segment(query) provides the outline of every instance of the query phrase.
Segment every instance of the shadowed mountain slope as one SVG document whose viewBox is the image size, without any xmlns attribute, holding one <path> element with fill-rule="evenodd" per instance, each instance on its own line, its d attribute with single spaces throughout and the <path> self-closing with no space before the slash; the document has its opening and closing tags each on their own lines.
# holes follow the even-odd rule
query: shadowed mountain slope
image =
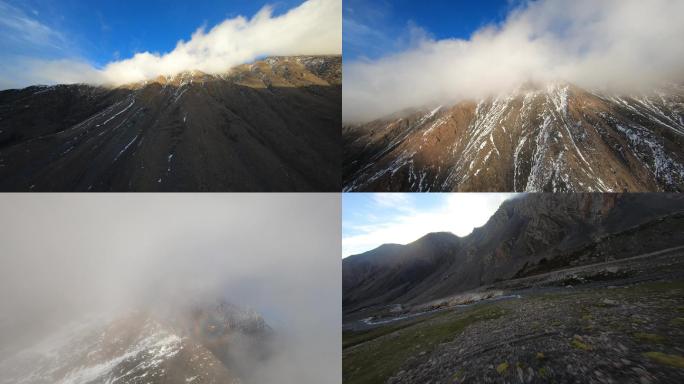
<svg viewBox="0 0 684 384">
<path fill-rule="evenodd" d="M 339 191 L 341 152 L 340 140 L 341 110 L 341 56 L 310 57 L 274 57 L 234 68 L 225 74 L 213 75 L 192 71 L 113 89 L 80 85 L 41 86 L 0 92 L 0 190 L 9 191 Z"/>
<path fill-rule="evenodd" d="M 546 272 L 552 270 L 622 258 L 684 244 L 681 234 L 684 228 L 684 197 L 678 194 L 528 194 L 504 202 L 484 226 L 475 229 L 470 235 L 460 238 L 450 233 L 431 233 L 407 245 L 385 245 L 359 255 L 351 256 L 343 260 L 343 306 L 345 313 L 371 306 L 398 303 L 421 303 L 503 280 Z"/>
</svg>

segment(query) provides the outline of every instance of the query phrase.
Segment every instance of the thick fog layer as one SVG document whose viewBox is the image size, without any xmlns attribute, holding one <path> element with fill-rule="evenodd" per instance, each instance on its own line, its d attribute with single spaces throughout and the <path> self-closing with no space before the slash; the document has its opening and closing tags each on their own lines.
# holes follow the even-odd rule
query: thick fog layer
<svg viewBox="0 0 684 384">
<path fill-rule="evenodd" d="M 33 59 L 23 57 L 8 63 L 0 64 L 0 76 L 7 79 L 0 79 L 0 87 L 17 87 L 35 84 L 76 83 L 87 83 L 120 85 L 154 78 L 160 75 L 173 75 L 183 71 L 198 70 L 212 74 L 225 72 L 231 67 L 252 61 L 260 57 L 270 55 L 296 55 L 341 54 L 342 39 L 341 0 L 309 0 L 281 15 L 273 17 L 271 6 L 267 6 L 250 18 L 240 16 L 226 20 L 207 31 L 202 27 L 198 29 L 188 41 L 179 41 L 173 51 L 164 53 L 141 52 L 128 59 L 111 62 L 99 69 L 82 60 L 68 57 L 52 60 Z M 5 5 L 13 13 L 8 15 L 16 28 L 10 29 L 7 33 L 22 34 L 49 29 L 18 10 Z"/>
<path fill-rule="evenodd" d="M 220 296 L 237 305 L 254 309 L 262 315 L 281 341 L 272 358 L 263 365 L 256 366 L 253 375 L 261 383 L 335 383 L 341 380 L 341 343 L 340 198 L 331 194 L 246 194 L 84 195 L 27 194 L 0 196 L 0 328 L 0 361 L 38 342 L 70 322 L 97 314 L 113 318 L 130 309 L 167 309 Z"/>
<path fill-rule="evenodd" d="M 458 39 L 434 40 L 425 37 L 408 50 L 374 60 L 345 61 L 344 74 L 343 117 L 348 122 L 367 121 L 410 108 L 449 103 L 511 91 L 522 84 L 530 82 L 538 84 L 554 81 L 570 82 L 583 87 L 608 89 L 620 92 L 639 91 L 673 81 L 681 82 L 684 78 L 684 24 L 681 20 L 684 10 L 684 0 L 540 0 L 527 2 L 511 11 L 501 25 L 492 25 L 475 32 L 468 40 Z"/>
</svg>

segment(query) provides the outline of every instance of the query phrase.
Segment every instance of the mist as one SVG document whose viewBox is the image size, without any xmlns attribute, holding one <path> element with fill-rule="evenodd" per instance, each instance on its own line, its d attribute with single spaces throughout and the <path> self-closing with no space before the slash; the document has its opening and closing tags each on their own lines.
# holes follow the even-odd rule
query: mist
<svg viewBox="0 0 684 384">
<path fill-rule="evenodd" d="M 211 74 L 225 73 L 232 67 L 253 61 L 263 56 L 341 54 L 342 36 L 341 0 L 307 0 L 300 5 L 279 16 L 273 16 L 273 6 L 266 5 L 255 15 L 250 18 L 242 16 L 227 19 L 208 30 L 200 26 L 188 41 L 180 40 L 171 52 L 159 53 L 146 51 L 137 53 L 131 58 L 110 62 L 99 68 L 81 59 L 68 57 L 53 60 L 35 59 L 22 57 L 0 66 L 8 79 L 0 81 L 3 86 L 24 86 L 36 84 L 59 84 L 82 83 L 117 86 L 152 79 L 162 75 L 174 75 L 184 71 L 197 70 Z"/>
<path fill-rule="evenodd" d="M 473 33 L 469 39 L 454 39 L 434 40 L 425 32 L 407 49 L 375 60 L 359 59 L 344 64 L 343 120 L 348 123 L 365 122 L 410 108 L 434 106 L 510 92 L 527 83 L 569 82 L 582 87 L 617 92 L 640 92 L 684 79 L 684 27 L 680 15 L 684 14 L 684 2 L 677 0 L 575 0 L 525 1 L 510 11 L 501 25 L 488 25 Z"/>
<path fill-rule="evenodd" d="M 278 341 L 269 360 L 254 364 L 250 376 L 263 383 L 310 383 L 341 382 L 341 342 L 340 197 L 332 194 L 135 194 L 84 195 L 80 194 L 7 194 L 0 198 L 0 290 L 0 361 L 34 345 L 72 322 L 95 316 L 113 319 L 131 309 L 146 309 L 162 313 L 191 303 L 220 297 L 234 304 L 257 311 L 273 329 Z"/>
</svg>

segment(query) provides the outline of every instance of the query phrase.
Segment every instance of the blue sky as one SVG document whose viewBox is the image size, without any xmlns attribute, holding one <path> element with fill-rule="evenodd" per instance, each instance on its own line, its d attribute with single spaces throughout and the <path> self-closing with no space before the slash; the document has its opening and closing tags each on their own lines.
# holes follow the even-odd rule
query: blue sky
<svg viewBox="0 0 684 384">
<path fill-rule="evenodd" d="M 503 201 L 515 194 L 495 193 L 344 193 L 343 198 L 343 212 L 342 235 L 343 257 L 365 252 L 386 243 L 406 244 L 415 240 L 428 233 L 444 231 L 451 232 L 459 236 L 466 236 L 476 227 L 483 226 Z"/>
<path fill-rule="evenodd" d="M 38 28 L 43 25 L 42 32 L 22 39 L 17 38 L 3 39 L 0 43 L 0 61 L 2 56 L 18 54 L 44 58 L 63 58 L 76 56 L 98 67 L 114 60 L 131 57 L 134 53 L 146 51 L 155 52 L 170 52 L 179 40 L 187 40 L 197 28 L 204 26 L 211 27 L 226 19 L 241 15 L 251 17 L 267 3 L 274 5 L 274 14 L 280 14 L 300 4 L 304 0 L 276 0 L 271 2 L 248 0 L 204 0 L 198 1 L 176 0 L 147 0 L 143 1 L 121 0 L 117 1 L 83 0 L 0 0 L 1 13 L 0 28 L 3 37 L 17 34 L 11 29 L 19 23 Z"/>
<path fill-rule="evenodd" d="M 194 2 L 185 0 L 107 1 L 61 0 L 0 0 L 0 89 L 19 88 L 34 84 L 77 83 L 120 85 L 146 80 L 162 75 L 173 75 L 186 70 L 198 70 L 214 74 L 223 72 L 236 65 L 247 63 L 269 55 L 301 55 L 340 54 L 342 49 L 342 0 L 203 0 Z"/>
<path fill-rule="evenodd" d="M 516 2 L 512 0 L 438 0 L 426 2 L 411 0 L 345 0 L 343 5 L 344 33 L 343 47 L 345 60 L 364 58 L 374 59 L 406 48 L 422 36 L 438 40 L 450 38 L 468 39 L 474 31 L 486 25 L 503 21 L 507 13 Z"/>
</svg>

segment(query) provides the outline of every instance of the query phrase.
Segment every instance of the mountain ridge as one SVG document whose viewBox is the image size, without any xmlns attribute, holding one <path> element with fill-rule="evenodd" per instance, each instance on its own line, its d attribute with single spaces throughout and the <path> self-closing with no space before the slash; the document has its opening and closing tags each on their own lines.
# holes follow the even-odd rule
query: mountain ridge
<svg viewBox="0 0 684 384">
<path fill-rule="evenodd" d="M 71 324 L 47 337 L 38 344 L 19 352 L 0 362 L 2 372 L 0 383 L 89 383 L 96 382 L 119 383 L 238 383 L 250 382 L 250 370 L 246 366 L 257 366 L 270 356 L 272 331 L 260 315 L 253 311 L 220 301 L 213 305 L 195 305 L 162 314 L 147 310 L 132 310 L 112 319 L 95 317 Z"/>
<path fill-rule="evenodd" d="M 578 194 L 530 194 L 504 202 L 486 223 L 467 236 L 461 238 L 449 233 L 429 234 L 405 246 L 381 247 L 343 259 L 343 305 L 345 314 L 365 307 L 398 303 L 422 303 L 498 281 L 543 272 L 547 268 L 561 268 L 573 265 L 591 264 L 611 257 L 620 258 L 681 243 L 676 229 L 684 225 L 684 198 L 675 194 Z"/>
<path fill-rule="evenodd" d="M 85 85 L 66 85 L 27 88 L 0 92 L 0 191 L 339 191 L 341 151 L 339 144 L 341 111 L 341 56 L 301 57 L 264 59 L 221 76 L 183 74 L 160 82 L 144 82 L 135 87 L 104 88 Z"/>
<path fill-rule="evenodd" d="M 684 144 L 684 87 L 676 84 L 643 95 L 623 96 L 582 89 L 571 84 L 560 82 L 545 86 L 528 86 L 513 92 L 473 101 L 464 101 L 431 109 L 426 108 L 360 124 L 344 124 L 343 141 L 345 149 L 343 177 L 345 191 L 496 191 L 597 192 L 680 191 L 684 188 L 684 154 L 681 149 Z"/>
</svg>

